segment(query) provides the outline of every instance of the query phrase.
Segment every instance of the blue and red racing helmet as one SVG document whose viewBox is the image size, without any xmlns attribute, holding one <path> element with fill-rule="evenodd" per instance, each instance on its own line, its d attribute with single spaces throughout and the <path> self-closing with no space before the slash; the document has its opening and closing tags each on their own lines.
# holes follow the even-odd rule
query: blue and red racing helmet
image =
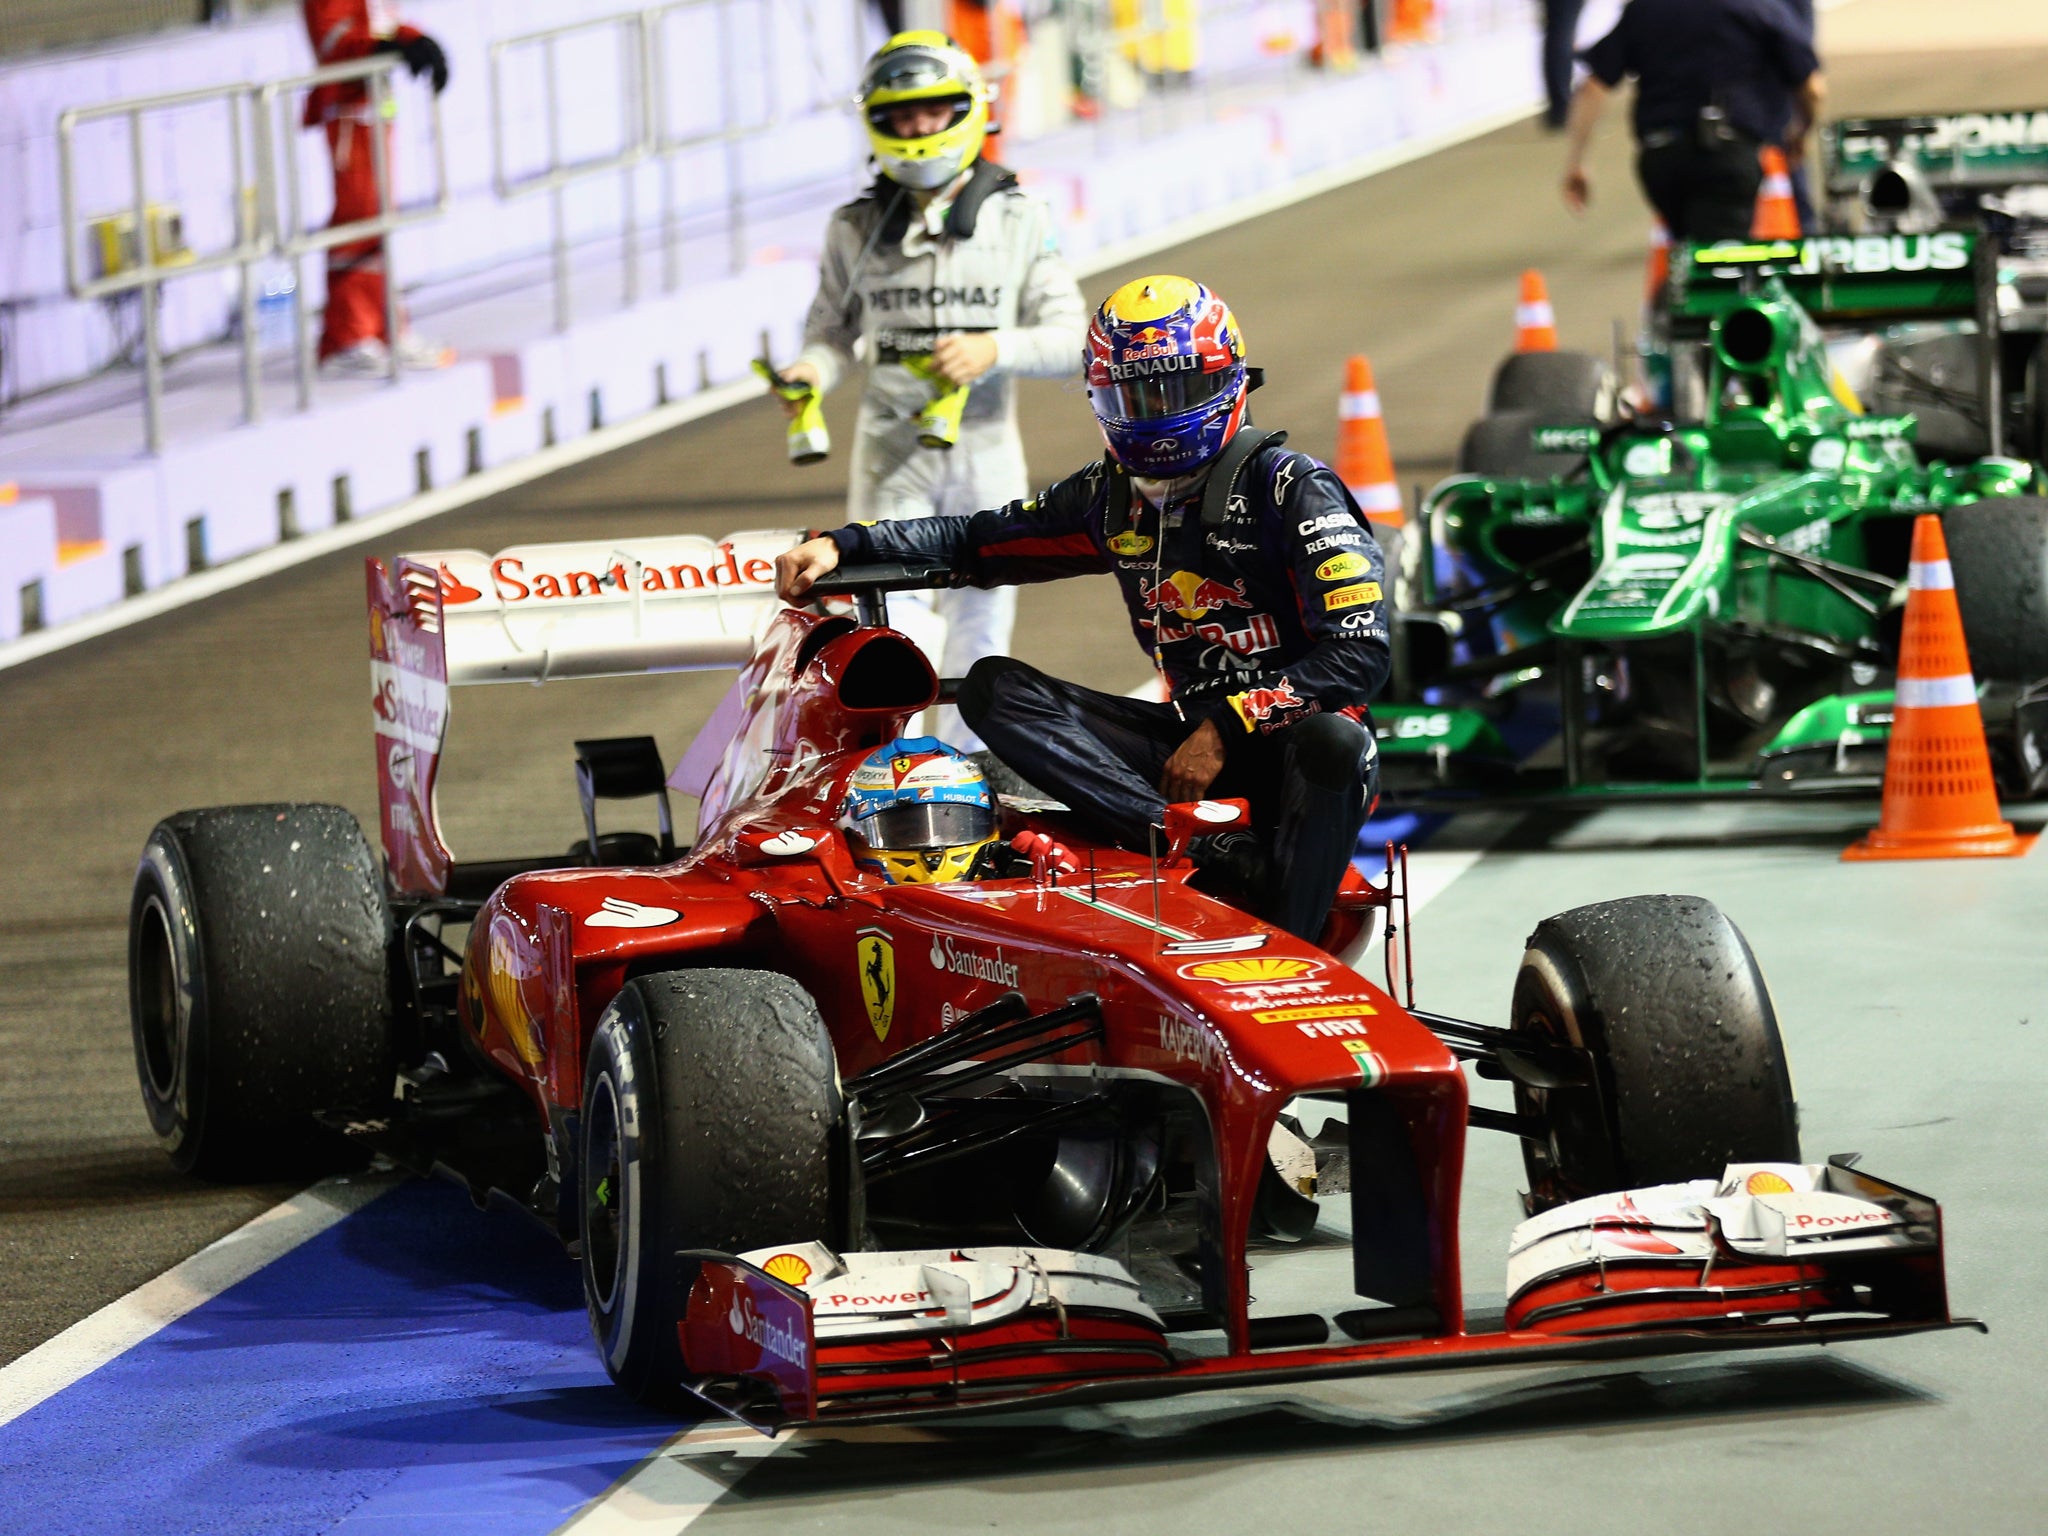
<svg viewBox="0 0 2048 1536">
<path fill-rule="evenodd" d="M 981 768 L 935 737 L 901 738 L 872 752 L 854 769 L 839 823 L 857 863 L 884 875 L 892 883 L 931 883 L 972 879 L 977 862 L 996 834 L 995 802 Z"/>
<path fill-rule="evenodd" d="M 1183 277 L 1160 275 L 1138 279 L 1118 289 L 1104 302 L 1091 323 L 1086 346 L 1086 370 L 1091 402 L 1111 454 L 1134 475 L 1164 479 L 1191 473 L 1216 458 L 1244 420 L 1248 381 L 1242 335 L 1228 306 L 1203 285 Z"/>
</svg>

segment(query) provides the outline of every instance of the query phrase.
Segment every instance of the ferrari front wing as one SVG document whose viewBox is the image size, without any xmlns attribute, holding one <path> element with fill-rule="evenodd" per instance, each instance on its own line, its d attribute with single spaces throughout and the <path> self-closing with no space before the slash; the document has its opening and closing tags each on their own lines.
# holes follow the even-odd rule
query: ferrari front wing
<svg viewBox="0 0 2048 1536">
<path fill-rule="evenodd" d="M 1023 1247 L 836 1255 L 819 1243 L 743 1255 L 693 1254 L 701 1266 L 678 1331 L 692 1392 L 717 1409 L 768 1433 L 809 1423 L 867 1422 L 1411 1370 L 1771 1347 L 1979 1325 L 1949 1315 L 1938 1204 L 1837 1161 L 1824 1165 L 1732 1165 L 1721 1178 L 1593 1197 L 1543 1213 L 1518 1226 L 1510 1242 L 1508 1309 L 1497 1325 L 1468 1330 L 1464 1318 L 1406 1338 L 1372 1326 L 1372 1310 L 1336 1314 L 1355 1342 L 1223 1352 L 1179 1346 L 1121 1265 L 1106 1257 Z"/>
</svg>

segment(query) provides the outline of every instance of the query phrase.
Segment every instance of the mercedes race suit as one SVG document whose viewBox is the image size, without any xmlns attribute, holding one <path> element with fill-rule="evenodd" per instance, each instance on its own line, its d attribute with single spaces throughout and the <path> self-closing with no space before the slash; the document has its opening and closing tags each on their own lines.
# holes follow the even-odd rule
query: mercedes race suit
<svg viewBox="0 0 2048 1536">
<path fill-rule="evenodd" d="M 1072 272 L 1061 254 L 1051 212 L 1041 198 L 1020 188 L 1013 174 L 984 160 L 944 211 L 935 234 L 907 192 L 883 178 L 865 196 L 836 210 L 828 228 L 817 295 L 808 315 L 803 360 L 817 367 L 823 388 L 830 389 L 860 355 L 868 364 L 852 462 L 849 513 L 855 519 L 889 519 L 970 512 L 1021 498 L 1030 490 L 1016 417 L 1014 377 L 1066 377 L 1079 369 L 1088 314 Z M 932 397 L 932 385 L 903 363 L 929 355 L 939 335 L 973 331 L 994 333 L 997 362 L 969 394 L 957 445 L 948 450 L 919 447 L 915 416 Z M 1007 650 L 1015 594 L 963 592 L 944 595 L 939 606 L 949 625 L 941 671 L 958 676 L 975 658 Z"/>
</svg>

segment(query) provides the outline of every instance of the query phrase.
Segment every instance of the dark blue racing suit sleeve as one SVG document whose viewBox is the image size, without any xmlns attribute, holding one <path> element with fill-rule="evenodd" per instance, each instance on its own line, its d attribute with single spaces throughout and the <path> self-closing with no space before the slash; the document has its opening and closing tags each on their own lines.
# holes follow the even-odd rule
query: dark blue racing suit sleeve
<svg viewBox="0 0 2048 1536">
<path fill-rule="evenodd" d="M 1319 712 L 1362 714 L 1389 674 L 1391 658 L 1383 588 L 1385 575 L 1381 548 L 1337 475 L 1305 455 L 1290 453 L 1267 454 L 1254 471 L 1270 477 L 1269 516 L 1279 522 L 1267 543 L 1284 551 L 1301 622 L 1312 643 L 1309 649 L 1284 665 L 1264 671 L 1222 699 L 1208 712 L 1226 736 L 1275 732 Z"/>
<path fill-rule="evenodd" d="M 986 587 L 1030 583 L 1111 571 L 1110 557 L 1100 538 L 1100 520 L 1093 510 L 1101 471 L 1095 466 L 1060 481 L 1036 497 L 966 516 L 932 516 L 850 525 L 830 532 L 845 565 L 913 556 L 943 560 L 955 574 L 955 585 Z"/>
</svg>

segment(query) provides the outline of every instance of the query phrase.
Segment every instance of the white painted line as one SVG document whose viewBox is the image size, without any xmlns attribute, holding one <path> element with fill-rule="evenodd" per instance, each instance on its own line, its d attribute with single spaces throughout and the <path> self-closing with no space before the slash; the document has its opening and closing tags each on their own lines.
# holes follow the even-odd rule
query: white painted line
<svg viewBox="0 0 2048 1536">
<path fill-rule="evenodd" d="M 0 1426 L 18 1417 L 330 1227 L 394 1186 L 395 1179 L 377 1175 L 326 1179 L 256 1217 L 159 1276 L 43 1343 L 0 1370 Z"/>
<path fill-rule="evenodd" d="M 682 1531 L 702 1517 L 752 1465 L 808 1431 L 797 1431 L 780 1439 L 772 1439 L 725 1419 L 701 1422 L 674 1437 L 558 1530 L 555 1536 L 645 1536 Z M 692 1463 L 699 1457 L 715 1458 L 730 1470 L 723 1477 Z"/>
<path fill-rule="evenodd" d="M 0 671 L 109 633 L 478 501 L 765 394 L 763 382 L 751 378 L 704 392 L 417 497 L 379 513 L 272 547 L 209 571 L 175 581 L 78 620 L 0 644 Z M 1442 133 L 1420 137 L 1163 227 L 1157 231 L 1099 249 L 1076 263 L 1078 273 L 1093 275 L 1414 161 L 1527 118 L 1534 105 L 1524 104 L 1502 109 Z"/>
</svg>

